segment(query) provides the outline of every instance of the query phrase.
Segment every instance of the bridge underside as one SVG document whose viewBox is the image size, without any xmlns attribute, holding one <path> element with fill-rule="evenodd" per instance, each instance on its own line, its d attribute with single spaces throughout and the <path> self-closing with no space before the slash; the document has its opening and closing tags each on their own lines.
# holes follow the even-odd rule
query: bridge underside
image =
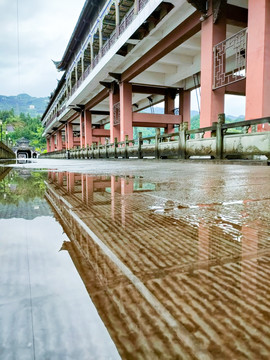
<svg viewBox="0 0 270 360">
<path fill-rule="evenodd" d="M 82 55 L 72 65 L 66 66 L 65 78 L 59 86 L 43 118 L 48 151 L 71 149 L 78 146 L 82 148 L 96 144 L 105 144 L 106 139 L 112 144 L 114 140 L 123 141 L 127 138 L 133 139 L 133 127 L 153 127 L 164 128 L 165 133 L 173 133 L 182 121 L 190 124 L 190 111 L 191 91 L 196 89 L 200 105 L 200 127 L 211 126 L 224 111 L 225 94 L 246 95 L 246 120 L 270 116 L 270 82 L 266 83 L 265 79 L 270 75 L 270 58 L 266 56 L 270 49 L 270 4 L 265 0 L 235 1 L 221 2 L 209 1 L 209 10 L 203 12 L 196 2 L 178 1 L 155 1 L 155 10 L 151 1 L 128 1 L 130 7 L 129 12 L 120 20 L 114 15 L 117 11 L 114 1 L 103 20 L 103 26 L 99 33 L 99 43 L 94 42 L 82 49 Z M 163 114 L 154 113 L 156 103 L 163 107 Z M 269 124 L 258 126 L 258 131 L 269 130 Z M 108 25 L 114 21 L 116 25 L 110 32 Z M 144 7 L 135 8 L 143 3 Z M 123 4 L 120 0 L 120 11 Z"/>
</svg>

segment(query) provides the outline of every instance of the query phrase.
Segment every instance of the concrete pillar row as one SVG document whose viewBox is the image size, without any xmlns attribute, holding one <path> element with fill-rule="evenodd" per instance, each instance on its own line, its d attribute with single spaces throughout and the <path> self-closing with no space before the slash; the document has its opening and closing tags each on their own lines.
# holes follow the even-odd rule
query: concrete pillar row
<svg viewBox="0 0 270 360">
<path fill-rule="evenodd" d="M 226 39 L 226 16 L 221 16 L 218 22 L 214 24 L 213 21 L 213 15 L 210 15 L 207 19 L 202 22 L 201 33 L 201 103 L 200 126 L 202 127 L 211 126 L 214 121 L 217 121 L 218 114 L 224 113 L 224 105 L 225 87 L 213 91 L 213 85 L 214 61 L 213 46 Z M 212 4 L 213 0 L 209 2 L 210 7 L 209 10 L 209 14 L 212 14 Z"/>
</svg>

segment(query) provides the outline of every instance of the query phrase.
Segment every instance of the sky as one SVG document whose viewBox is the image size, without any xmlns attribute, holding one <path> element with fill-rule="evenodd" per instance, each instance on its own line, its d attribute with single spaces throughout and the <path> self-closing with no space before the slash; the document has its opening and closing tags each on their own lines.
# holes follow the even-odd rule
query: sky
<svg viewBox="0 0 270 360">
<path fill-rule="evenodd" d="M 57 82 L 61 77 L 62 73 L 57 71 L 52 60 L 59 61 L 62 57 L 84 4 L 85 0 L 0 0 L 0 95 L 10 96 L 22 93 L 26 93 L 34 97 L 47 97 L 57 87 Z M 228 115 L 244 115 L 245 111 L 245 97 L 227 96 L 225 99 L 225 113 Z M 198 106 L 194 90 L 191 99 L 191 110 L 198 110 Z"/>
<path fill-rule="evenodd" d="M 85 0 L 0 0 L 0 95 L 10 96 L 25 93 L 35 97 L 46 97 L 57 87 L 57 79 L 60 79 L 62 74 L 57 71 L 54 64 L 51 60 L 60 61 L 70 38 L 84 4 Z M 18 18 L 17 15 L 17 3 L 18 5 Z"/>
</svg>

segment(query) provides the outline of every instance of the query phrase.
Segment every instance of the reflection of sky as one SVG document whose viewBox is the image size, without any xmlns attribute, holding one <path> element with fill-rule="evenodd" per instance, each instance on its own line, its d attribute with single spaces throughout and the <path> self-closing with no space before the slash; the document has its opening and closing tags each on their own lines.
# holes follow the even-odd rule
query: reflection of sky
<svg viewBox="0 0 270 360">
<path fill-rule="evenodd" d="M 69 241 L 61 227 L 52 216 L 42 216 L 30 221 L 23 219 L 0 219 L 0 254 L 1 258 L 0 287 L 0 304 L 1 308 L 0 319 L 1 326 L 0 343 L 6 345 L 1 347 L 1 358 L 6 359 L 12 357 L 18 359 L 34 358 L 41 359 L 78 359 L 82 360 L 101 359 L 119 359 L 118 353 L 86 290 L 67 251 L 59 251 L 64 241 Z"/>
</svg>

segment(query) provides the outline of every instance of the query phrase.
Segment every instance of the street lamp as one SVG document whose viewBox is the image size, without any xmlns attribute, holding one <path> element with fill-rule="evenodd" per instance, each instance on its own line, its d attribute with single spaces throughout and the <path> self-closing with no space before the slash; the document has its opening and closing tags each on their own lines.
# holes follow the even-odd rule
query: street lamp
<svg viewBox="0 0 270 360">
<path fill-rule="evenodd" d="M 6 144 L 8 147 L 8 131 L 6 129 Z"/>
<path fill-rule="evenodd" d="M 0 120 L 1 134 L 1 143 L 2 141 L 2 120 Z"/>
</svg>

